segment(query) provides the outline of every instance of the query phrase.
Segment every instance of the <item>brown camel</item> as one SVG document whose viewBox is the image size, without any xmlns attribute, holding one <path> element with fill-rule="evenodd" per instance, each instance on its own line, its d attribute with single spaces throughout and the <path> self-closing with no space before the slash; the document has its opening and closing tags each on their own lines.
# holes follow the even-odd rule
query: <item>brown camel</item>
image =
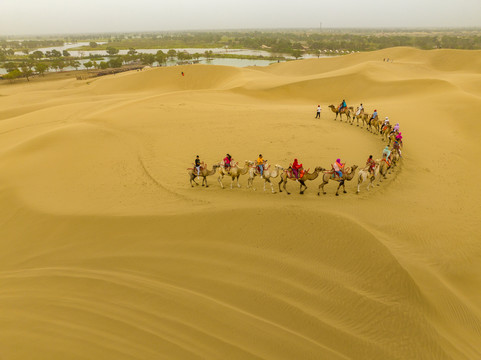
<svg viewBox="0 0 481 360">
<path fill-rule="evenodd" d="M 323 194 L 327 194 L 324 190 L 324 186 L 331 180 L 338 181 L 339 185 L 336 192 L 336 196 L 340 195 L 339 194 L 339 190 L 342 185 L 343 189 L 343 192 L 346 193 L 345 188 L 345 181 L 351 181 L 355 174 L 355 170 L 356 170 L 358 166 L 357 165 L 353 165 L 351 169 L 347 168 L 343 173 L 342 179 L 336 176 L 334 179 L 335 172 L 331 171 L 325 171 L 322 178 L 323 182 L 319 185 L 319 190 L 318 195 L 320 195 L 320 192 L 322 188 Z"/>
<path fill-rule="evenodd" d="M 387 179 L 386 175 L 391 167 L 385 159 L 384 158 L 381 160 L 377 160 L 375 161 L 379 161 L 379 182 L 382 182 L 382 178 Z"/>
<path fill-rule="evenodd" d="M 360 185 L 364 182 L 368 181 L 369 178 L 369 183 L 367 187 L 367 191 L 369 191 L 369 189 L 373 184 L 373 183 L 379 172 L 380 166 L 379 167 L 379 162 L 380 161 L 376 160 L 376 164 L 374 170 L 374 174 L 369 173 L 369 165 L 365 168 L 360 170 L 358 174 L 358 178 L 357 193 L 360 193 Z"/>
<path fill-rule="evenodd" d="M 380 130 L 381 136 L 383 141 L 388 139 L 393 126 L 390 124 L 386 124 L 388 125 L 382 125 L 381 128 L 381 132 Z"/>
<path fill-rule="evenodd" d="M 359 109 L 359 107 L 357 107 L 356 112 L 353 112 L 353 118 L 352 123 L 353 125 L 355 118 L 357 121 L 357 125 L 359 128 L 359 120 L 361 120 L 361 122 L 363 125 L 368 122 L 369 118 L 369 115 L 363 111 L 365 110 L 363 109 L 362 108 L 360 112 Z"/>
<path fill-rule="evenodd" d="M 276 165 L 272 171 L 266 161 L 263 173 L 264 187 L 264 191 L 266 191 L 266 184 L 269 183 L 272 193 L 275 193 L 273 185 L 270 180 L 280 175 L 284 169 L 279 165 Z M 249 162 L 249 175 L 247 188 L 253 187 L 253 181 L 256 176 L 260 176 L 260 174 L 257 170 L 253 162 Z M 255 188 L 252 189 L 256 190 Z"/>
<path fill-rule="evenodd" d="M 346 120 L 346 121 L 351 118 L 350 114 L 352 107 L 346 107 L 344 108 L 339 112 L 337 107 L 331 104 L 329 107 L 336 115 L 335 119 L 333 120 L 337 120 L 337 116 L 339 115 L 340 119 L 341 122 L 342 120 L 342 114 L 345 114 L 347 119 Z"/>
<path fill-rule="evenodd" d="M 398 150 L 393 147 L 391 151 L 391 168 L 394 168 L 399 163 L 400 159 L 400 155 L 398 151 Z"/>
<path fill-rule="evenodd" d="M 191 183 L 194 182 L 197 186 L 199 185 L 195 180 L 196 177 L 202 177 L 202 186 L 204 186 L 208 187 L 207 181 L 206 177 L 215 174 L 216 170 L 220 165 L 218 164 L 214 164 L 212 170 L 208 170 L 206 165 L 201 168 L 200 173 L 201 174 L 197 175 L 197 169 L 193 168 L 194 169 L 187 169 L 191 171 L 189 171 L 190 183 L 192 187 L 195 186 Z"/>
<path fill-rule="evenodd" d="M 320 172 L 325 170 L 324 168 L 320 167 L 316 167 L 313 173 L 311 173 L 305 172 L 303 176 L 301 178 L 289 177 L 289 172 L 288 170 L 284 170 L 284 171 L 281 175 L 281 180 L 279 183 L 279 192 L 282 192 L 281 188 L 281 184 L 283 183 L 283 187 L 287 194 L 289 195 L 291 194 L 287 191 L 286 186 L 288 179 L 295 180 L 297 180 L 300 184 L 300 194 L 304 194 L 304 192 L 307 188 L 306 184 L 305 186 L 305 181 L 309 180 L 313 180 L 317 178 Z"/>
<path fill-rule="evenodd" d="M 232 190 L 234 181 L 235 179 L 237 182 L 237 187 L 242 187 L 239 183 L 239 179 L 240 175 L 243 175 L 247 173 L 249 169 L 249 161 L 246 160 L 243 168 L 239 168 L 237 163 L 233 164 L 233 167 L 232 165 L 228 171 L 225 167 L 224 167 L 222 162 L 219 168 L 219 174 L 218 181 L 221 186 L 221 188 L 224 188 L 222 181 L 225 175 L 226 176 L 231 177 L 231 185 L 230 187 Z"/>
<path fill-rule="evenodd" d="M 350 116 L 351 114 L 353 114 L 351 118 L 351 116 L 347 119 L 347 122 L 351 124 L 352 126 L 354 122 L 354 114 L 355 112 L 353 106 L 349 106 L 348 108 Z"/>
<path fill-rule="evenodd" d="M 372 119 L 369 116 L 369 119 L 367 123 L 368 124 L 367 129 L 368 130 L 372 132 L 373 132 L 373 128 L 376 133 L 379 133 L 380 129 L 381 122 L 378 115 L 376 115 L 376 117 Z"/>
</svg>

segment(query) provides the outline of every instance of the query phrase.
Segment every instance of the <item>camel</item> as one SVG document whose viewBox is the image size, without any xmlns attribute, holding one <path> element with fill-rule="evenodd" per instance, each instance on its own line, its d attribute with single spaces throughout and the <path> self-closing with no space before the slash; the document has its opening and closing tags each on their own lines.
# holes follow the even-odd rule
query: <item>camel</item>
<svg viewBox="0 0 481 360">
<path fill-rule="evenodd" d="M 347 168 L 343 173 L 343 174 L 342 178 L 333 178 L 334 173 L 332 172 L 334 171 L 325 171 L 322 178 L 323 182 L 319 185 L 319 190 L 318 195 L 320 195 L 320 192 L 322 188 L 323 194 L 327 194 L 324 190 L 324 186 L 331 180 L 338 181 L 339 185 L 336 192 L 336 196 L 339 196 L 339 190 L 342 185 L 343 189 L 343 192 L 346 193 L 345 188 L 345 181 L 351 181 L 355 174 L 355 170 L 356 170 L 358 166 L 357 165 L 353 165 L 351 169 Z"/>
<path fill-rule="evenodd" d="M 391 153 L 391 168 L 394 168 L 396 166 L 400 159 L 400 155 L 397 149 L 392 148 Z"/>
<path fill-rule="evenodd" d="M 329 107 L 336 115 L 335 119 L 333 120 L 337 120 L 337 116 L 339 115 L 340 119 L 341 122 L 342 120 L 342 114 L 345 114 L 347 119 L 346 120 L 346 121 L 351 118 L 350 113 L 352 107 L 347 107 L 342 109 L 340 113 L 338 110 L 338 108 L 331 104 Z"/>
<path fill-rule="evenodd" d="M 201 168 L 200 173 L 201 174 L 197 175 L 197 169 L 193 168 L 187 169 L 189 170 L 188 175 L 189 173 L 190 183 L 193 188 L 195 186 L 191 183 L 194 182 L 197 186 L 199 185 L 195 180 L 196 177 L 202 177 L 202 186 L 204 186 L 208 187 L 207 181 L 206 177 L 215 174 L 216 170 L 220 165 L 218 164 L 213 165 L 212 171 L 207 169 L 207 165 L 203 165 Z"/>
<path fill-rule="evenodd" d="M 221 164 L 219 168 L 219 174 L 218 181 L 221 186 L 221 188 L 224 188 L 222 181 L 225 175 L 231 177 L 231 185 L 230 187 L 232 190 L 233 186 L 234 180 L 237 180 L 237 187 L 242 187 L 239 183 L 239 179 L 240 175 L 243 175 L 247 173 L 249 169 L 249 161 L 246 160 L 243 168 L 239 168 L 237 163 L 236 163 L 232 166 L 231 166 L 230 170 L 226 170 L 222 161 Z"/>
<path fill-rule="evenodd" d="M 357 112 L 359 111 L 359 107 L 356 108 L 356 112 L 354 112 L 353 118 L 351 124 L 353 124 L 355 118 L 357 121 L 357 125 L 359 128 L 359 120 L 361 120 L 363 125 L 368 122 L 369 118 L 369 114 L 365 113 L 363 108 L 362 108 L 358 115 Z"/>
<path fill-rule="evenodd" d="M 383 141 L 388 139 L 391 131 L 392 130 L 392 126 L 391 124 L 387 124 L 387 125 L 381 127 L 381 131 L 380 131 L 382 138 Z"/>
<path fill-rule="evenodd" d="M 391 132 L 393 133 L 389 133 L 388 137 L 389 141 L 388 142 L 388 146 L 389 146 L 396 141 L 396 136 L 400 133 L 396 132 Z M 400 147 L 402 147 L 402 139 L 400 142 Z"/>
<path fill-rule="evenodd" d="M 358 178 L 357 193 L 360 193 L 360 185 L 364 182 L 366 182 L 369 178 L 369 183 L 367 187 L 367 191 L 369 191 L 369 189 L 373 184 L 373 183 L 379 172 L 380 168 L 379 164 L 379 160 L 376 160 L 376 165 L 374 169 L 374 175 L 370 175 L 369 169 L 369 165 L 365 168 L 360 170 L 358 174 Z"/>
<path fill-rule="evenodd" d="M 286 188 L 287 180 L 289 179 L 293 180 L 297 180 L 300 184 L 300 194 L 304 194 L 304 192 L 307 188 L 306 184 L 305 186 L 305 181 L 309 180 L 313 180 L 317 178 L 320 172 L 325 170 L 324 168 L 320 167 L 316 167 L 313 173 L 309 173 L 306 171 L 302 177 L 297 179 L 292 177 L 287 176 L 289 172 L 288 170 L 284 170 L 284 171 L 281 175 L 281 180 L 278 185 L 279 185 L 279 192 L 282 192 L 281 188 L 281 184 L 283 183 L 283 187 L 287 194 L 290 195 Z M 302 189 L 304 186 L 304 190 Z"/>
<path fill-rule="evenodd" d="M 382 178 L 387 179 L 386 175 L 391 167 L 385 159 L 384 158 L 381 160 L 375 160 L 377 161 L 375 162 L 380 161 L 379 170 L 379 182 L 382 182 Z"/>
<path fill-rule="evenodd" d="M 367 130 L 368 130 L 372 132 L 374 131 L 371 129 L 375 129 L 375 130 L 378 134 L 380 131 L 379 126 L 380 128 L 381 122 L 378 115 L 375 115 L 377 116 L 373 119 L 372 120 L 370 116 L 369 119 L 367 121 L 368 127 L 367 125 Z"/>
<path fill-rule="evenodd" d="M 264 191 L 266 191 L 266 184 L 268 183 L 270 184 L 272 193 L 275 193 L 273 185 L 271 182 L 271 179 L 275 178 L 280 175 L 280 174 L 284 169 L 279 165 L 275 166 L 274 170 L 271 170 L 266 160 L 263 173 L 264 187 Z M 249 162 L 250 167 L 249 171 L 249 175 L 247 188 L 253 187 L 253 181 L 256 176 L 260 176 L 260 174 L 257 170 L 253 162 Z M 254 192 L 257 189 L 253 188 Z"/>
</svg>

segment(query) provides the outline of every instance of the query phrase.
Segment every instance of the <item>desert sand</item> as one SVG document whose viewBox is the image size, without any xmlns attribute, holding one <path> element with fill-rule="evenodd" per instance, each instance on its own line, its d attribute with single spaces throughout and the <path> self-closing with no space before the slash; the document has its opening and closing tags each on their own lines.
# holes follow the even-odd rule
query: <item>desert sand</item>
<svg viewBox="0 0 481 360">
<path fill-rule="evenodd" d="M 395 48 L 334 58 L 301 60 L 261 67 L 241 68 L 195 65 L 150 69 L 82 81 L 69 80 L 0 86 L 0 359 L 414 359 L 481 359 L 481 212 L 480 207 L 481 51 L 417 50 L 410 48 Z M 347 194 L 335 195 L 337 183 L 329 182 L 326 195 L 316 195 L 320 179 L 308 183 L 306 194 L 300 195 L 295 181 L 287 185 L 292 194 L 263 192 L 260 178 L 253 181 L 257 191 L 246 189 L 247 176 L 241 176 L 241 188 L 220 188 L 216 176 L 207 177 L 210 187 L 190 187 L 187 172 L 197 154 L 211 167 L 229 153 L 242 164 L 262 153 L 271 165 L 287 166 L 296 157 L 308 168 L 327 167 L 338 157 L 349 165 L 363 165 L 370 154 L 379 159 L 385 143 L 365 130 L 336 120 L 327 106 L 344 100 L 352 107 L 362 102 L 366 110 L 400 123 L 404 138 L 403 163 L 380 185 L 356 195 L 356 180 L 346 184 Z M 323 107 L 321 119 L 314 119 L 318 103 Z"/>
</svg>

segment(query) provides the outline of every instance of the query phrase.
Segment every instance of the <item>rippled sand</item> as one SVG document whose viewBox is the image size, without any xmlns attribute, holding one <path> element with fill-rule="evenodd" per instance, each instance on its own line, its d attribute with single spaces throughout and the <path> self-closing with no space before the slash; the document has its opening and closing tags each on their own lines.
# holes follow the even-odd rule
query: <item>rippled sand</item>
<svg viewBox="0 0 481 360">
<path fill-rule="evenodd" d="M 468 359 L 481 359 L 481 192 L 477 181 L 480 177 L 481 52 L 397 48 L 336 58 L 295 61 L 266 67 L 242 68 L 197 65 L 160 68 L 83 81 L 69 80 L 0 87 L 0 358 L 11 359 Z M 334 196 L 337 184 L 328 183 L 325 195 L 317 196 L 319 179 L 309 183 L 305 195 L 299 195 L 297 182 L 286 185 L 293 194 L 262 192 L 263 185 L 257 177 L 254 191 L 246 188 L 246 176 L 241 177 L 242 188 L 220 188 L 216 176 L 208 177 L 210 188 L 190 187 L 186 170 L 197 154 L 211 166 L 229 153 L 241 163 L 262 153 L 271 164 L 286 166 L 296 157 L 311 171 L 317 166 L 328 167 L 337 158 L 362 167 L 370 153 L 379 158 L 385 143 L 364 129 L 336 121 L 327 106 L 344 100 L 353 107 L 362 102 L 369 113 L 376 107 L 381 116 L 400 123 L 405 142 L 402 165 L 377 187 L 356 195 L 357 178 L 346 185 L 348 193 Z M 317 103 L 324 108 L 320 119 L 314 119 Z"/>
</svg>

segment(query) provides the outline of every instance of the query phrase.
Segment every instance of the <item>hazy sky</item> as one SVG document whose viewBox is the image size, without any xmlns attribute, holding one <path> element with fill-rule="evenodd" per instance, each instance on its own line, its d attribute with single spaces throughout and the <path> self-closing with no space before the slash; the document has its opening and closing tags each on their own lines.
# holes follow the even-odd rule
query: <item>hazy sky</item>
<svg viewBox="0 0 481 360">
<path fill-rule="evenodd" d="M 318 28 L 320 21 L 325 28 L 336 27 L 481 27 L 481 0 L 237 0 L 69 0 L 0 0 L 0 35 L 64 33 L 95 32 L 213 29 L 268 28 Z"/>
</svg>

